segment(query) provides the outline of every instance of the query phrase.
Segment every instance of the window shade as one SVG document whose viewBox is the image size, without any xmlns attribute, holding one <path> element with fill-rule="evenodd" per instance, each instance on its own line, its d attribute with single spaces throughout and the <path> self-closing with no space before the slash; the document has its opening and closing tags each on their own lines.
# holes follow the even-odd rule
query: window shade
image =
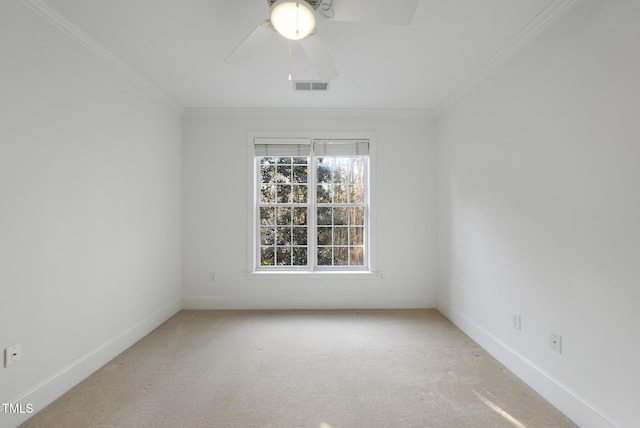
<svg viewBox="0 0 640 428">
<path fill-rule="evenodd" d="M 310 139 L 292 138 L 254 138 L 254 150 L 256 156 L 310 156 L 311 143 Z"/>
<path fill-rule="evenodd" d="M 314 152 L 316 156 L 348 156 L 369 155 L 369 140 L 314 140 Z"/>
</svg>

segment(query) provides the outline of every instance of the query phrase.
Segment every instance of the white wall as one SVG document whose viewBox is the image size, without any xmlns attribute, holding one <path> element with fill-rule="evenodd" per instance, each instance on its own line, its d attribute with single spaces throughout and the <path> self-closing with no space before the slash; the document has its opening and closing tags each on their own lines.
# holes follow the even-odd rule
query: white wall
<svg viewBox="0 0 640 428">
<path fill-rule="evenodd" d="M 179 309 L 181 294 L 186 308 L 283 308 L 432 307 L 436 304 L 445 314 L 582 426 L 634 426 L 638 394 L 640 343 L 635 327 L 639 325 L 640 184 L 640 121 L 640 58 L 638 53 L 640 4 L 631 0 L 584 0 L 557 24 L 437 120 L 437 137 L 431 119 L 410 113 L 269 111 L 189 115 L 182 123 L 178 115 L 29 10 L 15 0 L 0 3 L 0 348 L 22 342 L 23 361 L 0 371 L 0 402 L 33 403 L 36 411 Z M 329 280 L 266 280 L 246 277 L 248 199 L 247 133 L 261 131 L 372 131 L 376 133 L 377 267 L 385 279 Z M 564 336 L 563 355 L 550 352 L 548 341 L 551 330 Z M 16 425 L 27 415 L 0 415 L 2 424 Z M 509 319 L 514 312 L 522 315 L 522 331 L 512 330 Z M 439 196 L 438 229 L 435 220 L 436 191 Z M 438 233 L 438 279 L 436 275 L 436 229 Z M 436 141 L 439 186 L 436 190 Z M 216 282 L 208 281 L 209 272 L 215 272 Z"/>
<path fill-rule="evenodd" d="M 185 308 L 358 308 L 381 307 L 435 307 L 435 167 L 431 120 L 423 115 L 376 112 L 372 113 L 360 112 L 249 111 L 214 113 L 209 117 L 189 115 L 184 119 L 183 150 L 183 293 Z M 247 278 L 247 225 L 250 184 L 247 159 L 250 155 L 247 144 L 249 131 L 372 131 L 376 133 L 376 159 L 373 168 L 377 183 L 375 198 L 377 221 L 377 267 L 385 274 L 384 279 L 277 279 Z M 215 282 L 208 281 L 209 272 L 215 272 Z"/>
<path fill-rule="evenodd" d="M 16 0 L 0 2 L 0 348 L 22 343 L 23 360 L 8 368 L 0 367 L 0 403 L 33 404 L 35 412 L 180 309 L 181 252 L 181 120 L 179 112 L 156 100 L 95 55 Z M 0 410 L 0 426 L 17 425 L 26 415 L 9 416 Z"/>
<path fill-rule="evenodd" d="M 633 0 L 600 1 L 584 0 L 522 52 L 438 119 L 439 211 L 439 308 L 582 427 L 614 426 L 629 427 L 638 425 L 640 362 L 640 178 L 640 62 L 640 2 Z M 563 336 L 563 354 L 550 351 L 549 338 L 551 330 Z M 522 331 L 512 330 L 510 317 L 514 312 L 522 315 Z"/>
</svg>

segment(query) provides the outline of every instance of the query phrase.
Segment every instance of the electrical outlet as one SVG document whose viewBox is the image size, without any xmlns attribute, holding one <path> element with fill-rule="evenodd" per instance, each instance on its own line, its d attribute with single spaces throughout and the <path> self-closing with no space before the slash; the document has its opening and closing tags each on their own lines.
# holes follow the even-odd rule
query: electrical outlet
<svg viewBox="0 0 640 428">
<path fill-rule="evenodd" d="M 214 272 L 210 272 L 209 275 L 209 281 L 213 282 L 214 280 L 215 282 L 215 274 Z"/>
<path fill-rule="evenodd" d="M 520 331 L 521 329 L 521 318 L 520 314 L 512 313 L 512 327 L 516 330 Z"/>
<path fill-rule="evenodd" d="M 9 347 L 5 349 L 5 367 L 8 367 L 21 360 L 22 354 L 21 347 L 20 343 Z"/>
<path fill-rule="evenodd" d="M 562 353 L 562 337 L 559 335 L 552 332 L 550 336 L 550 345 L 551 349 L 560 354 Z"/>
</svg>

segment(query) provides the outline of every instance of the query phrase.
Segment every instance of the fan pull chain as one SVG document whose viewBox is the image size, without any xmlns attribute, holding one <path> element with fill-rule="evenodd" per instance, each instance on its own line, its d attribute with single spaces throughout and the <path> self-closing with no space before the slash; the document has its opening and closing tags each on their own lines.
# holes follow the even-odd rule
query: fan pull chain
<svg viewBox="0 0 640 428">
<path fill-rule="evenodd" d="M 299 36 L 299 4 L 300 3 L 296 2 L 296 36 Z"/>
<path fill-rule="evenodd" d="M 288 42 L 288 80 L 290 81 L 292 80 L 291 71 L 291 39 L 289 39 Z M 300 3 L 296 2 L 296 35 L 299 35 L 299 4 Z"/>
<path fill-rule="evenodd" d="M 290 81 L 292 80 L 291 71 L 291 40 L 288 40 L 288 80 Z"/>
</svg>

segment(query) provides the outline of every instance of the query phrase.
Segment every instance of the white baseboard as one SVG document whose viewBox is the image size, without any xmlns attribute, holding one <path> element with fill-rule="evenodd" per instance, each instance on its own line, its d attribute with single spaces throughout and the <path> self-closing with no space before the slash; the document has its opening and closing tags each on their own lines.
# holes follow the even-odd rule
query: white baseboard
<svg viewBox="0 0 640 428">
<path fill-rule="evenodd" d="M 582 428 L 615 428 L 619 426 L 614 420 L 587 400 L 555 378 L 521 354 L 452 306 L 438 299 L 437 309 L 466 334 L 553 405 Z"/>
<path fill-rule="evenodd" d="M 154 313 L 109 340 L 41 382 L 11 401 L 11 405 L 21 405 L 24 410 L 26 404 L 31 404 L 33 412 L 14 413 L 2 414 L 2 426 L 16 427 L 55 400 L 111 360 L 145 336 L 182 309 L 182 301 L 178 299 L 161 308 Z"/>
<path fill-rule="evenodd" d="M 258 298 L 247 297 L 185 296 L 182 300 L 182 307 L 186 310 L 254 310 L 269 309 L 273 310 L 308 309 L 320 309 L 324 310 L 341 309 L 423 309 L 436 307 L 436 299 L 428 296 L 404 296 L 385 298 L 347 299 L 298 298 L 280 299 Z"/>
</svg>

